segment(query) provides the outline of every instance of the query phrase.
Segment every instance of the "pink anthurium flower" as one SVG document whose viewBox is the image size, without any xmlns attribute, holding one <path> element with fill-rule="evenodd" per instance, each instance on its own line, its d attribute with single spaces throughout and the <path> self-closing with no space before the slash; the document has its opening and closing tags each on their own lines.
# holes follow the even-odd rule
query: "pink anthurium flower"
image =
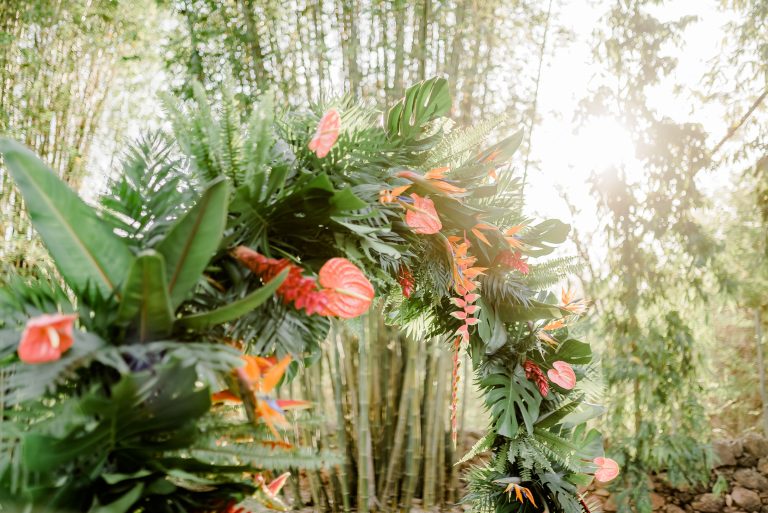
<svg viewBox="0 0 768 513">
<path fill-rule="evenodd" d="M 73 344 L 74 321 L 78 318 L 76 314 L 45 314 L 28 320 L 17 351 L 20 359 L 24 362 L 30 364 L 45 363 L 58 360 Z"/>
<path fill-rule="evenodd" d="M 318 280 L 323 289 L 323 293 L 327 299 L 326 308 L 327 314 L 346 319 L 350 319 L 361 315 L 369 309 L 375 295 L 373 287 L 362 271 L 347 259 L 338 257 L 329 260 L 323 265 L 318 274 Z"/>
<path fill-rule="evenodd" d="M 597 457 L 592 461 L 599 467 L 595 472 L 595 479 L 600 482 L 608 482 L 617 477 L 620 471 L 619 468 L 618 463 L 612 459 L 603 457 Z"/>
<path fill-rule="evenodd" d="M 326 156 L 337 141 L 341 125 L 341 120 L 339 112 L 334 109 L 329 109 L 323 116 L 318 124 L 315 134 L 309 143 L 308 148 L 315 153 L 318 158 L 322 158 Z"/>
<path fill-rule="evenodd" d="M 553 364 L 553 368 L 548 371 L 547 375 L 551 382 L 555 383 L 563 389 L 570 390 L 574 388 L 576 384 L 576 377 L 572 367 L 567 363 L 563 361 L 555 361 Z"/>
<path fill-rule="evenodd" d="M 406 216 L 406 223 L 415 234 L 434 234 L 440 231 L 442 224 L 440 219 L 436 211 L 433 201 L 429 198 L 420 196 L 414 193 L 410 195 L 413 204 L 403 202 L 403 206 L 407 209 Z"/>
</svg>

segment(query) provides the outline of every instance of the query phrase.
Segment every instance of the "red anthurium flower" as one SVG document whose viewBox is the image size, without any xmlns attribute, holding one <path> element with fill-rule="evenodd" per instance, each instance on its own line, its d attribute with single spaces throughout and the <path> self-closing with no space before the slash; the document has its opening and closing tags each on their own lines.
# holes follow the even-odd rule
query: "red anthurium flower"
<svg viewBox="0 0 768 513">
<path fill-rule="evenodd" d="M 374 297 L 374 288 L 360 269 L 345 258 L 332 258 L 326 262 L 320 270 L 318 276 L 319 283 L 324 288 L 323 293 L 327 299 L 326 308 L 328 314 L 347 319 L 353 318 L 363 314 L 368 310 Z"/>
<path fill-rule="evenodd" d="M 339 112 L 335 109 L 331 109 L 325 113 L 318 124 L 315 134 L 309 143 L 308 148 L 315 153 L 318 158 L 322 158 L 326 156 L 337 141 L 341 125 L 341 120 Z"/>
<path fill-rule="evenodd" d="M 596 480 L 602 482 L 607 482 L 612 480 L 618 476 L 620 470 L 617 462 L 609 458 L 601 457 L 597 457 L 592 461 L 599 467 L 595 473 Z"/>
<path fill-rule="evenodd" d="M 74 321 L 78 318 L 76 314 L 45 314 L 28 320 L 17 351 L 21 361 L 30 364 L 39 364 L 58 360 L 73 344 Z"/>
<path fill-rule="evenodd" d="M 406 224 L 411 228 L 414 233 L 421 234 L 435 234 L 442 228 L 442 224 L 436 211 L 432 200 L 414 193 L 410 195 L 413 201 L 412 205 L 405 203 L 402 204 L 407 209 L 406 216 Z"/>
<path fill-rule="evenodd" d="M 570 390 L 574 388 L 576 384 L 576 377 L 572 367 L 567 363 L 563 361 L 556 361 L 552 364 L 554 369 L 550 369 L 547 373 L 548 378 L 563 389 Z"/>
</svg>

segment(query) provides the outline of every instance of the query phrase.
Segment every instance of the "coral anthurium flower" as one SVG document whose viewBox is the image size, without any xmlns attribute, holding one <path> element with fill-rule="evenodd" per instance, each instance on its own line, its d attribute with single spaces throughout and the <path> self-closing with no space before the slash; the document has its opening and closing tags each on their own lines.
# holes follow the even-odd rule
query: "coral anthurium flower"
<svg viewBox="0 0 768 513">
<path fill-rule="evenodd" d="M 593 461 L 598 467 L 594 474 L 597 481 L 602 482 L 607 482 L 612 480 L 617 477 L 620 471 L 618 463 L 612 459 L 603 457 L 596 457 Z"/>
<path fill-rule="evenodd" d="M 328 314 L 342 318 L 349 319 L 363 314 L 368 310 L 374 297 L 374 289 L 370 282 L 359 268 L 344 258 L 332 258 L 323 265 L 318 274 L 318 281 L 324 289 L 323 294 L 327 297 L 326 309 Z"/>
<path fill-rule="evenodd" d="M 410 195 L 413 202 L 412 206 L 404 202 L 403 205 L 407 209 L 406 216 L 406 224 L 411 228 L 414 233 L 421 234 L 436 234 L 442 227 L 442 223 L 435 209 L 433 201 L 426 197 L 422 197 L 414 193 Z"/>
<path fill-rule="evenodd" d="M 551 382 L 555 383 L 563 389 L 570 390 L 574 388 L 576 384 L 576 377 L 572 367 L 567 363 L 563 361 L 556 361 L 552 364 L 553 368 L 548 371 L 547 375 Z"/>
<path fill-rule="evenodd" d="M 32 364 L 45 363 L 58 360 L 73 344 L 74 321 L 78 318 L 76 314 L 44 314 L 31 319 L 27 323 L 17 351 L 20 359 L 25 363 Z"/>
<path fill-rule="evenodd" d="M 308 145 L 308 148 L 315 153 L 318 158 L 322 158 L 326 156 L 337 141 L 341 125 L 341 120 L 339 112 L 334 109 L 330 109 L 323 116 L 319 122 L 315 133 Z"/>
</svg>

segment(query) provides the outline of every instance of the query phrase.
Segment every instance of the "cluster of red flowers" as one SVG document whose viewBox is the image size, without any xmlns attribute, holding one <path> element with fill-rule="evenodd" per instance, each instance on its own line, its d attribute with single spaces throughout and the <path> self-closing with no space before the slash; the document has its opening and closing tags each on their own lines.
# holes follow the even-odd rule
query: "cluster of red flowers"
<svg viewBox="0 0 768 513">
<path fill-rule="evenodd" d="M 235 249 L 234 256 L 265 282 L 269 281 L 279 274 L 285 269 L 289 268 L 288 275 L 275 293 L 286 303 L 292 304 L 298 309 L 305 309 L 308 315 L 317 314 L 326 315 L 328 298 L 319 288 L 315 278 L 303 276 L 301 268 L 286 259 L 275 259 L 266 257 L 248 248 L 242 246 Z"/>
<path fill-rule="evenodd" d="M 398 275 L 397 280 L 401 287 L 402 293 L 405 298 L 410 298 L 413 292 L 415 284 L 414 278 L 410 270 L 405 266 L 401 266 Z"/>
<path fill-rule="evenodd" d="M 495 262 L 504 267 L 517 270 L 523 274 L 528 274 L 530 270 L 528 264 L 522 257 L 521 252 L 517 251 L 513 252 L 509 250 L 503 250 L 497 256 Z"/>
<path fill-rule="evenodd" d="M 549 384 L 547 378 L 544 373 L 536 363 L 531 360 L 526 360 L 523 365 L 526 376 L 527 379 L 534 382 L 537 386 L 542 396 L 543 397 L 547 397 L 549 390 Z"/>
</svg>

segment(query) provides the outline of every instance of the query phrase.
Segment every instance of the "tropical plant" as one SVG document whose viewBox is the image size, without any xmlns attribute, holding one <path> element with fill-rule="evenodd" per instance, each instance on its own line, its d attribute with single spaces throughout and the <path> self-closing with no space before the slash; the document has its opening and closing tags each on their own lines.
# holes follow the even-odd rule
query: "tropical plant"
<svg viewBox="0 0 768 513">
<path fill-rule="evenodd" d="M 489 146 L 457 143 L 446 115 L 451 104 L 446 80 L 435 78 L 412 85 L 378 125 L 375 112 L 344 98 L 306 111 L 276 113 L 269 93 L 244 110 L 228 88 L 214 106 L 198 84 L 192 105 L 165 99 L 174 133 L 170 139 L 148 137 L 129 157 L 98 210 L 87 205 L 22 145 L 3 139 L 0 151 L 64 283 L 38 278 L 11 280 L 2 294 L 2 412 L 4 459 L 0 461 L 0 491 L 18 502 L 96 511 L 205 511 L 246 508 L 250 496 L 272 505 L 283 479 L 268 487 L 261 472 L 335 462 L 333 454 L 308 455 L 288 441 L 283 409 L 308 407 L 307 403 L 273 397 L 283 374 L 295 375 L 301 362 L 316 359 L 333 318 L 346 319 L 346 328 L 358 336 L 358 375 L 368 374 L 366 314 L 376 295 L 388 321 L 420 340 L 445 341 L 453 358 L 450 417 L 456 433 L 460 350 L 467 348 L 494 422 L 472 453 L 491 450 L 489 466 L 472 473 L 469 497 L 479 510 L 530 511 L 538 505 L 566 513 L 590 510 L 577 491 L 595 476 L 606 481 L 619 472 L 614 462 L 603 457 L 601 436 L 584 423 L 602 410 L 593 404 L 595 367 L 589 346 L 570 336 L 570 325 L 587 307 L 567 290 L 559 298 L 543 289 L 562 278 L 565 261 L 528 262 L 551 253 L 567 237 L 569 226 L 553 219 L 537 223 L 521 215 L 521 182 L 505 164 L 521 142 L 520 132 Z M 370 462 L 371 424 L 363 415 L 357 431 L 358 511 L 369 510 L 371 484 L 366 479 Z M 361 379 L 357 401 L 360 412 L 369 410 L 367 380 Z M 413 493 L 419 469 L 411 459 L 406 497 Z M 440 437 L 434 427 L 423 437 Z M 235 401 L 236 407 L 211 405 Z"/>
</svg>

